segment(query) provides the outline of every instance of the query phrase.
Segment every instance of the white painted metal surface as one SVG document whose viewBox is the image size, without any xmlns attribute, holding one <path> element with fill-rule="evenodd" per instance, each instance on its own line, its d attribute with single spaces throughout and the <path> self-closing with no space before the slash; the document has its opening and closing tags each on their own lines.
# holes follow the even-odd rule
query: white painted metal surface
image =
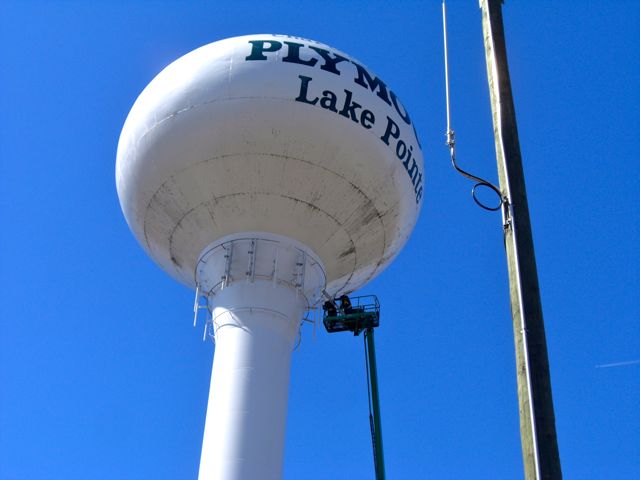
<svg viewBox="0 0 640 480">
<path fill-rule="evenodd" d="M 159 74 L 140 95 L 127 118 L 118 146 L 116 178 L 121 205 L 130 227 L 146 251 L 164 270 L 183 283 L 195 287 L 194 265 L 202 249 L 222 236 L 245 231 L 262 231 L 285 235 L 313 248 L 326 267 L 330 294 L 352 291 L 379 273 L 397 254 L 409 236 L 420 209 L 424 182 L 422 154 L 409 116 L 394 92 L 369 69 L 345 54 L 315 41 L 284 36 L 255 35 L 224 40 L 200 48 L 175 61 Z"/>
<path fill-rule="evenodd" d="M 315 41 L 280 35 L 255 35 L 224 40 L 200 48 L 173 62 L 152 81 L 136 101 L 124 125 L 118 145 L 116 183 L 121 206 L 131 230 L 149 255 L 170 275 L 206 296 L 216 344 L 200 469 L 200 480 L 247 480 L 280 478 L 291 355 L 306 308 L 317 304 L 323 289 L 334 296 L 355 290 L 381 272 L 400 251 L 415 224 L 422 202 L 424 179 L 422 152 L 410 117 L 395 93 L 369 69 L 345 54 Z"/>
<path fill-rule="evenodd" d="M 227 237 L 205 249 L 197 265 L 197 278 L 200 289 L 207 297 L 211 310 L 216 348 L 212 373 L 199 476 L 199 480 L 281 479 L 291 353 L 297 340 L 301 320 L 310 304 L 315 302 L 325 285 L 324 271 L 319 261 L 309 249 L 289 239 L 269 234 L 252 233 Z"/>
</svg>

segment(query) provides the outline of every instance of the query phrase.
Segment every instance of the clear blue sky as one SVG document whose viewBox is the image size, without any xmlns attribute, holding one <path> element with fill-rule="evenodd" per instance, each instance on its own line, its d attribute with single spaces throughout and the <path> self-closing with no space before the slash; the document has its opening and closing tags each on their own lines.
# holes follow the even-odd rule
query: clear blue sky
<svg viewBox="0 0 640 480">
<path fill-rule="evenodd" d="M 140 91 L 164 66 L 198 46 L 227 37 L 253 33 L 283 33 L 316 39 L 345 51 L 371 68 L 397 92 L 415 120 L 424 150 L 426 181 L 423 209 L 413 236 L 395 263 L 361 292 L 378 294 L 384 310 L 377 340 L 387 474 L 390 479 L 522 479 L 513 343 L 500 216 L 479 210 L 469 197 L 470 184 L 451 169 L 444 144 L 445 118 L 440 1 L 342 2 L 332 0 L 283 2 L 5 2 L 0 6 L 0 211 L 3 223 L 0 244 L 0 480 L 91 479 L 196 479 L 213 349 L 191 325 L 192 292 L 172 281 L 147 258 L 129 231 L 119 208 L 114 179 L 116 145 L 125 117 Z M 640 1 L 512 1 L 504 4 L 508 50 L 533 226 L 547 333 L 562 468 L 567 479 L 640 479 L 640 304 L 639 219 Z M 373 473 L 361 339 L 304 326 L 302 346 L 294 353 L 285 461 L 285 479 L 372 479 Z M 461 164 L 476 173 L 497 179 L 479 11 L 476 0 L 449 2 L 453 115 Z"/>
</svg>

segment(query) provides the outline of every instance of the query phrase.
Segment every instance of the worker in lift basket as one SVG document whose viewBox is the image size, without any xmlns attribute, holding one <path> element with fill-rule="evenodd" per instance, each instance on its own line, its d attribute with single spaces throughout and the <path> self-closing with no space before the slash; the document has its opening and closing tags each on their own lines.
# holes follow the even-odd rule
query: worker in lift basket
<svg viewBox="0 0 640 480">
<path fill-rule="evenodd" d="M 354 309 L 353 308 L 350 300 L 348 296 L 347 295 L 343 295 L 339 298 L 341 303 L 341 308 L 346 315 L 353 313 L 354 313 Z"/>
<path fill-rule="evenodd" d="M 323 308 L 324 311 L 325 309 L 327 317 L 336 317 L 337 315 L 337 311 L 335 303 L 332 301 L 328 300 L 324 303 Z"/>
</svg>

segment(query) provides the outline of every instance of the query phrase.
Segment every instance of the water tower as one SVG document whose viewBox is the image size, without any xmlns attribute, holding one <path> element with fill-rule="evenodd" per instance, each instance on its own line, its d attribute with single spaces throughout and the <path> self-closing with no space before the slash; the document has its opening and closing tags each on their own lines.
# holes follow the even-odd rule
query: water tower
<svg viewBox="0 0 640 480">
<path fill-rule="evenodd" d="M 402 249 L 414 225 L 421 206 L 424 179 L 422 151 L 408 112 L 394 92 L 368 68 L 347 55 L 321 43 L 296 37 L 262 34 L 227 39 L 201 47 L 170 64 L 143 91 L 130 111 L 119 140 L 115 179 L 122 209 L 132 231 L 148 254 L 164 271 L 206 299 L 215 349 L 199 476 L 201 480 L 241 480 L 281 478 L 291 353 L 298 340 L 301 321 L 323 298 L 352 292 L 379 274 Z"/>
</svg>

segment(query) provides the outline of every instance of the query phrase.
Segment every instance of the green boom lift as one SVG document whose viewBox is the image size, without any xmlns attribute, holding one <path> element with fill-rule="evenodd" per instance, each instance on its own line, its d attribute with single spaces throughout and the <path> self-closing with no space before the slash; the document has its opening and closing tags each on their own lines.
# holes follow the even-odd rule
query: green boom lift
<svg viewBox="0 0 640 480">
<path fill-rule="evenodd" d="M 378 387 L 377 372 L 374 339 L 374 328 L 379 327 L 380 307 L 377 297 L 373 295 L 354 297 L 350 298 L 344 295 L 338 299 L 332 299 L 327 301 L 324 306 L 324 315 L 323 322 L 327 332 L 332 333 L 348 331 L 357 336 L 364 331 L 364 342 L 369 408 L 369 418 L 372 440 L 376 480 L 384 480 L 385 476 L 381 422 Z"/>
</svg>

